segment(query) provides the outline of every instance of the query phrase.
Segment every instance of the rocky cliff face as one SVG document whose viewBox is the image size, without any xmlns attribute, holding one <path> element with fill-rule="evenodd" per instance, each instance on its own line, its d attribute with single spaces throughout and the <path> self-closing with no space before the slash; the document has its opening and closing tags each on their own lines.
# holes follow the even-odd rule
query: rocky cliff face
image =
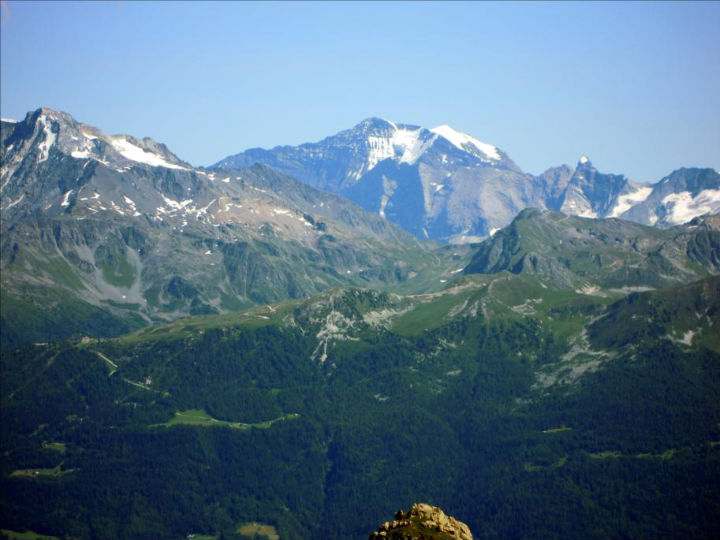
<svg viewBox="0 0 720 540">
<path fill-rule="evenodd" d="M 419 503 L 413 505 L 407 513 L 401 510 L 395 513 L 394 520 L 383 523 L 378 529 L 370 535 L 369 540 L 472 540 L 472 533 L 466 524 L 444 513 L 442 509 L 425 503 Z"/>
</svg>

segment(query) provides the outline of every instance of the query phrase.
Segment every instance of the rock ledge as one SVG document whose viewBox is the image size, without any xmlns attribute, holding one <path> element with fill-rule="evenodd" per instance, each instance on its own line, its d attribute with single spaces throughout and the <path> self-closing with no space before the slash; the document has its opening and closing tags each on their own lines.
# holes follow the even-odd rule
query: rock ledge
<svg viewBox="0 0 720 540">
<path fill-rule="evenodd" d="M 440 508 L 424 503 L 413 504 L 409 511 L 405 512 L 400 510 L 395 513 L 394 520 L 383 523 L 378 529 L 370 535 L 369 540 L 472 540 L 472 533 L 466 524 L 446 515 Z"/>
</svg>

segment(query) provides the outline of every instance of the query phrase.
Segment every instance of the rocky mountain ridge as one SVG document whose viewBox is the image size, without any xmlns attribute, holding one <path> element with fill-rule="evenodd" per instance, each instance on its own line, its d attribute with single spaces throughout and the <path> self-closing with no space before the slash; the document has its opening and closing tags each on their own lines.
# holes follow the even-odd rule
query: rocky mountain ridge
<svg viewBox="0 0 720 540">
<path fill-rule="evenodd" d="M 520 211 L 529 207 L 554 210 L 585 217 L 620 217 L 648 225 L 664 227 L 681 224 L 701 215 L 720 211 L 720 175 L 713 169 L 679 169 L 656 184 L 646 185 L 616 174 L 605 174 L 596 170 L 586 156 L 582 156 L 574 168 L 565 165 L 549 169 L 538 177 L 524 173 L 503 150 L 446 126 L 429 129 L 370 117 L 352 128 L 314 143 L 265 149 L 250 149 L 226 158 L 212 166 L 217 169 L 263 163 L 311 185 L 346 196 L 367 210 L 375 212 L 420 237 L 456 243 L 474 242 L 492 235 L 497 230 L 509 224 Z"/>
<path fill-rule="evenodd" d="M 707 220 L 673 234 L 676 241 L 631 224 L 612 220 L 602 224 L 570 217 L 526 211 L 509 228 L 478 247 L 471 262 L 469 247 L 434 250 L 393 224 L 388 217 L 366 212 L 341 197 L 323 192 L 260 164 L 244 169 L 192 169 L 160 143 L 126 135 L 109 136 L 60 112 L 40 108 L 18 122 L 3 121 L 1 183 L 3 324 L 7 325 L 19 309 L 47 331 L 67 326 L 67 336 L 77 332 L 95 334 L 102 328 L 128 329 L 191 314 L 222 313 L 262 303 L 314 295 L 327 288 L 345 286 L 401 286 L 405 292 L 427 292 L 447 286 L 459 272 L 535 272 L 552 285 L 583 290 L 598 287 L 654 287 L 696 279 L 717 270 L 717 233 Z M 648 220 L 655 202 L 673 199 L 673 205 L 655 224 L 673 224 L 697 210 L 711 210 L 717 173 L 711 170 L 680 170 L 664 180 L 641 202 L 635 186 L 622 176 L 601 174 L 584 158 L 574 171 L 565 166 L 545 173 L 539 191 L 556 205 L 590 216 L 618 213 L 611 203 L 613 192 L 637 203 L 628 211 Z M 357 128 L 335 137 L 333 147 L 338 153 L 350 143 L 366 148 L 357 141 L 374 141 L 374 165 L 346 178 L 348 189 L 361 189 L 368 177 L 399 166 L 410 167 L 435 159 L 436 165 L 451 153 L 464 170 L 504 170 L 501 176 L 522 174 L 502 151 L 445 127 L 430 130 L 374 119 L 360 125 L 364 139 L 357 139 Z M 409 219 L 417 215 L 409 184 L 398 185 L 398 206 Z M 524 206 L 520 203 L 511 210 L 482 191 L 479 197 L 507 218 Z M 67 312 L 82 313 L 80 326 L 55 324 Z M 525 238 L 534 237 L 529 245 L 517 241 L 517 230 L 528 224 Z M 535 229 L 544 231 L 557 241 L 551 249 L 545 238 L 538 238 Z M 615 243 L 597 240 L 598 236 L 619 238 Z M 618 264 L 624 256 L 640 265 Z M 507 186 L 500 182 L 495 193 L 505 193 Z M 552 228 L 564 222 L 565 233 Z M 577 233 L 587 227 L 591 237 Z"/>
<path fill-rule="evenodd" d="M 720 216 L 715 215 L 696 218 L 688 224 L 667 229 L 658 229 L 619 219 L 600 220 L 569 215 L 558 212 L 527 209 L 520 213 L 509 226 L 503 229 L 478 247 L 464 273 L 490 274 L 502 271 L 536 275 L 547 285 L 592 293 L 605 289 L 630 290 L 637 288 L 654 288 L 684 283 L 720 272 Z"/>
<path fill-rule="evenodd" d="M 706 216 L 668 228 L 526 208 L 479 246 L 428 246 L 379 216 L 259 164 L 245 169 L 192 169 L 151 140 L 106 136 L 59 113 L 41 109 L 21 122 L 2 122 L 2 234 L 0 321 L 1 528 L 75 538 L 243 538 L 253 534 L 287 538 L 364 538 L 392 509 L 420 499 L 451 508 L 482 538 L 596 538 L 717 537 L 720 530 L 716 471 L 720 470 L 720 338 L 720 216 Z M 621 177 L 604 178 L 583 161 L 581 176 L 568 167 L 547 172 L 541 191 L 561 205 L 572 183 L 579 212 L 608 213 L 607 195 L 627 185 Z M 384 522 L 371 538 L 471 540 L 469 527 L 425 503 Z M 714 177 L 696 170 L 673 175 L 659 200 L 687 190 L 672 208 L 703 206 Z M 478 141 L 457 139 L 482 167 L 512 169 Z M 397 126 L 430 147 L 445 144 L 439 136 Z M 411 146 L 400 141 L 394 155 L 408 167 Z M 390 168 L 393 160 L 383 159 L 362 177 Z"/>
<path fill-rule="evenodd" d="M 69 114 L 40 108 L 19 122 L 2 122 L 2 174 L 1 181 L 3 322 L 9 322 L 14 308 L 35 314 L 38 325 L 61 329 L 62 312 L 86 313 L 83 324 L 94 324 L 110 315 L 120 329 L 191 314 L 224 312 L 255 304 L 311 295 L 332 286 L 398 284 L 423 279 L 424 272 L 442 271 L 441 259 L 409 234 L 379 216 L 368 213 L 343 198 L 313 188 L 261 165 L 226 172 L 192 168 L 163 146 L 149 139 L 105 135 L 99 130 L 75 121 Z"/>
</svg>

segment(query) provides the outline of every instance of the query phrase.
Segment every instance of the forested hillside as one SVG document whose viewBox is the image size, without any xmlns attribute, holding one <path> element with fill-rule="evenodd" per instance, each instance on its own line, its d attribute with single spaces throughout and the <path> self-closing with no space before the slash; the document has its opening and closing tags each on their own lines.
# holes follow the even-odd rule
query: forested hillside
<svg viewBox="0 0 720 540">
<path fill-rule="evenodd" d="M 393 509 L 424 499 L 462 517 L 478 538 L 639 537 L 709 537 L 719 532 L 720 444 L 720 354 L 713 330 L 719 323 L 720 280 L 713 278 L 684 289 L 642 293 L 618 300 L 543 289 L 529 277 L 464 279 L 456 288 L 425 297 L 402 297 L 362 290 L 338 290 L 310 301 L 293 301 L 236 315 L 193 318 L 112 340 L 32 345 L 3 354 L 2 413 L 4 527 L 73 537 L 174 538 L 195 533 L 239 539 L 245 523 L 259 522 L 275 527 L 281 537 L 363 538 Z M 655 331 L 623 339 L 628 317 L 617 315 L 638 305 L 657 305 Z M 532 287 L 545 294 L 530 305 L 512 302 L 513 290 Z M 466 309 L 482 297 L 496 306 L 470 317 Z M 688 309 L 703 328 L 687 337 Z M 672 312 L 663 308 L 667 298 L 676 298 Z"/>
</svg>

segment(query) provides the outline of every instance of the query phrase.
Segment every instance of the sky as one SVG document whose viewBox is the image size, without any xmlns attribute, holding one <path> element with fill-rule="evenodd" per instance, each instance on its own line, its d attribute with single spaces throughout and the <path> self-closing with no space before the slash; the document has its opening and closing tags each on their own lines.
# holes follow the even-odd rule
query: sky
<svg viewBox="0 0 720 540">
<path fill-rule="evenodd" d="M 656 181 L 681 166 L 720 167 L 720 2 L 517 2 L 289 2 L 41 2 L 0 0 L 0 116 L 19 119 L 40 106 L 66 111 L 77 119 L 110 134 L 124 133 L 155 138 L 193 165 L 208 165 L 244 149 L 317 141 L 373 116 L 428 127 L 446 124 L 502 148 L 524 171 L 535 174 L 562 163 L 573 165 L 586 154 L 601 172 L 620 173 L 639 181 Z"/>
</svg>

